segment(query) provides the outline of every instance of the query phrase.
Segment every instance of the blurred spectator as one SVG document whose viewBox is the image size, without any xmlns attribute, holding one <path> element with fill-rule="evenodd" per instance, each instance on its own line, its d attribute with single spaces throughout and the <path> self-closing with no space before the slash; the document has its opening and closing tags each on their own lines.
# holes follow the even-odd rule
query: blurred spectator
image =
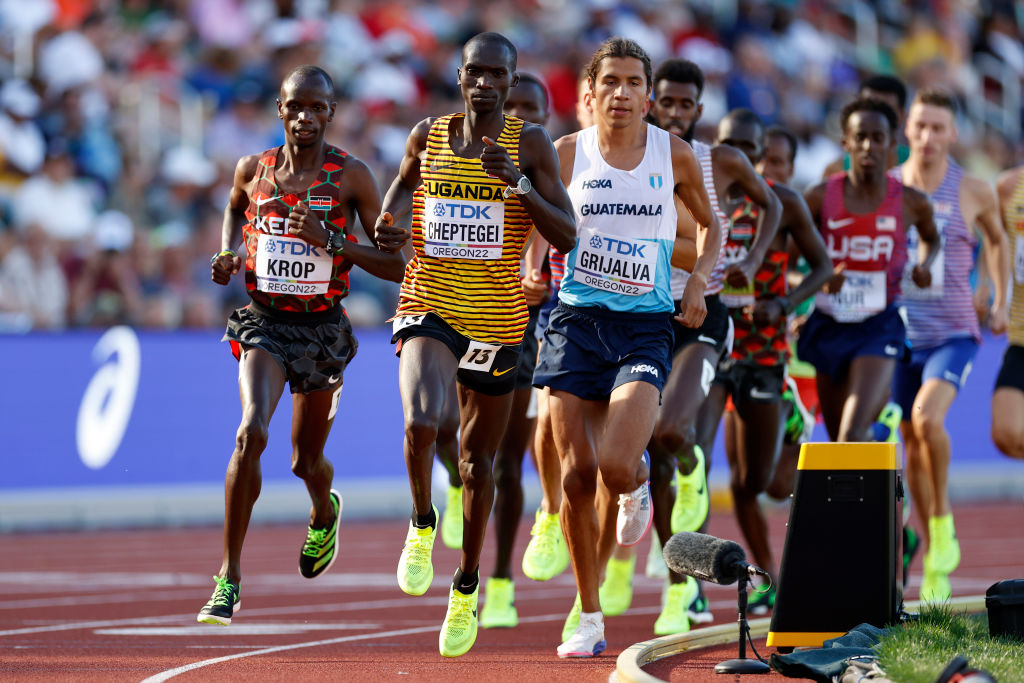
<svg viewBox="0 0 1024 683">
<path fill-rule="evenodd" d="M 76 324 L 95 327 L 103 327 L 120 324 L 134 324 L 140 319 L 142 302 L 141 289 L 130 249 L 134 239 L 134 226 L 126 215 L 118 211 L 108 210 L 97 216 L 93 232 L 92 249 L 73 278 L 70 290 L 70 317 Z"/>
<path fill-rule="evenodd" d="M 232 95 L 224 109 L 216 114 L 205 131 L 206 151 L 211 159 L 230 174 L 241 157 L 250 153 L 252 149 L 268 149 L 284 142 L 281 127 L 274 116 L 273 99 L 265 95 L 259 83 L 251 80 L 244 80 L 236 85 Z"/>
<path fill-rule="evenodd" d="M 6 234 L 0 237 L 0 331 L 25 331 L 30 329 L 60 330 L 67 325 L 68 288 L 64 273 L 57 257 L 53 238 L 39 224 L 28 224 L 17 236 L 13 230 L 5 230 Z"/>
<path fill-rule="evenodd" d="M 728 109 L 748 108 L 755 112 L 766 125 L 774 125 L 779 119 L 779 101 L 774 79 L 775 69 L 767 51 L 758 39 L 751 37 L 742 37 L 734 49 L 734 69 L 728 76 L 726 89 Z"/>
<path fill-rule="evenodd" d="M 25 80 L 13 79 L 4 83 L 0 90 L 0 160 L 2 160 L 4 175 L 13 174 L 17 184 L 23 177 L 36 173 L 42 165 L 45 155 L 45 141 L 41 131 L 34 118 L 38 114 L 40 106 L 40 97 Z"/>
</svg>

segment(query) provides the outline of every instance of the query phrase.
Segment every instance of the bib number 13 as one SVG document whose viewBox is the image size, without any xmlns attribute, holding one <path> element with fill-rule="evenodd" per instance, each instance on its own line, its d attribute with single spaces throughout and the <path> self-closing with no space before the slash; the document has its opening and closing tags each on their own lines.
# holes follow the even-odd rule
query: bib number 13
<svg viewBox="0 0 1024 683">
<path fill-rule="evenodd" d="M 487 372 L 490 371 L 500 346 L 486 344 L 474 341 L 470 341 L 469 347 L 460 360 L 459 368 L 464 369 Z"/>
</svg>

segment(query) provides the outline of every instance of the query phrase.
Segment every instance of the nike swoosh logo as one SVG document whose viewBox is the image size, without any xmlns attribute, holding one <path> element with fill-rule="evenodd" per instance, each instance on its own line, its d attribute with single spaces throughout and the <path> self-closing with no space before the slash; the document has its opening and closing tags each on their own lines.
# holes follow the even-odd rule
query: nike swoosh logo
<svg viewBox="0 0 1024 683">
<path fill-rule="evenodd" d="M 338 382 L 341 378 L 341 374 L 339 374 L 335 376 L 328 379 L 328 383 L 333 385 L 334 384 Z"/>
<path fill-rule="evenodd" d="M 765 400 L 774 398 L 775 396 L 772 392 L 764 392 L 757 389 L 751 389 L 750 394 L 750 398 Z"/>
<path fill-rule="evenodd" d="M 853 223 L 855 219 L 853 217 L 849 217 L 841 220 L 828 219 L 827 224 L 828 228 L 832 230 L 839 229 Z"/>
<path fill-rule="evenodd" d="M 704 335 L 698 335 L 698 341 L 708 344 L 713 345 L 717 345 L 717 341 L 714 339 Z"/>
<path fill-rule="evenodd" d="M 280 198 L 275 196 L 276 197 L 270 197 L 258 199 L 252 200 L 257 206 L 261 206 L 271 201 L 273 201 Z"/>
<path fill-rule="evenodd" d="M 515 366 L 512 367 L 504 370 L 503 371 L 493 370 L 492 373 L 495 376 L 501 376 L 509 372 L 514 369 L 515 369 Z"/>
</svg>

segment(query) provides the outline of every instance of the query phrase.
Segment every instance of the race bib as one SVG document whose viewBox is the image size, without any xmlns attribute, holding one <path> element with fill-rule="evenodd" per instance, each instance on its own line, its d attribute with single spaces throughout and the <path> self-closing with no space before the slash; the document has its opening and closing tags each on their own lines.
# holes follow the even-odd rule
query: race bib
<svg viewBox="0 0 1024 683">
<path fill-rule="evenodd" d="M 424 201 L 423 226 L 424 253 L 428 256 L 439 258 L 483 260 L 501 259 L 504 240 L 504 202 L 458 200 L 432 197 L 427 197 Z"/>
<path fill-rule="evenodd" d="M 613 237 L 601 234 L 596 228 L 583 228 L 577 246 L 573 274 L 573 280 L 590 287 L 617 294 L 639 296 L 653 291 L 657 272 L 658 258 L 658 243 L 651 241 L 637 240 L 619 236 Z"/>
<path fill-rule="evenodd" d="M 827 295 L 828 304 L 825 312 L 830 313 L 838 322 L 859 322 L 885 310 L 887 301 L 886 290 L 886 275 L 885 271 L 868 272 L 847 270 L 843 273 L 846 278 L 840 292 Z"/>
<path fill-rule="evenodd" d="M 393 334 L 397 334 L 401 330 L 413 326 L 421 324 L 426 314 L 419 314 L 417 315 L 405 316 L 397 317 L 392 320 L 393 328 Z"/>
<path fill-rule="evenodd" d="M 317 247 L 302 239 L 288 235 L 272 235 L 260 232 L 258 236 L 255 270 L 258 290 L 269 293 L 303 295 L 327 294 L 334 258 L 326 252 L 323 247 Z"/>
<path fill-rule="evenodd" d="M 1024 284 L 1024 234 L 1018 234 L 1014 240 L 1015 244 L 1014 255 L 1014 278 L 1017 284 Z"/>
<path fill-rule="evenodd" d="M 459 368 L 464 369 L 487 372 L 489 371 L 501 346 L 486 344 L 471 340 L 467 351 L 460 360 Z"/>
<path fill-rule="evenodd" d="M 905 265 L 902 280 L 902 293 L 905 299 L 928 300 L 934 300 L 943 298 L 945 267 L 945 239 L 944 230 L 947 220 L 943 218 L 934 220 L 941 240 L 941 248 L 930 268 L 932 277 L 930 286 L 926 288 L 919 288 L 913 280 L 913 269 L 918 265 L 918 254 L 917 249 L 920 241 L 916 227 L 910 226 L 907 232 L 907 261 Z"/>
</svg>

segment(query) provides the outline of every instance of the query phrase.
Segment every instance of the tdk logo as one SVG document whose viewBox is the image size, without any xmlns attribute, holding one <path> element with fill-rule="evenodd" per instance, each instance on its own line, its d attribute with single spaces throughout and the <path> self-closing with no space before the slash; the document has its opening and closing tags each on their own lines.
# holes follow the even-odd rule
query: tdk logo
<svg viewBox="0 0 1024 683">
<path fill-rule="evenodd" d="M 279 253 L 285 256 L 320 256 L 322 252 L 319 252 L 317 247 L 302 240 L 271 240 L 267 240 L 267 249 L 268 253 Z"/>
<path fill-rule="evenodd" d="M 654 366 L 647 364 L 639 364 L 632 366 L 631 373 L 651 373 L 655 378 L 659 376 L 658 370 Z"/>
<path fill-rule="evenodd" d="M 604 178 L 600 179 L 591 179 L 582 181 L 582 189 L 612 189 L 612 183 L 611 179 Z"/>
<path fill-rule="evenodd" d="M 596 245 L 592 239 L 591 244 L 592 248 L 599 249 L 603 248 L 604 251 L 620 255 L 645 258 L 644 249 L 649 244 L 645 243 L 636 244 L 608 237 L 605 237 L 603 246 L 599 241 Z"/>
<path fill-rule="evenodd" d="M 480 206 L 446 202 L 436 204 L 434 210 L 435 216 L 444 216 L 446 212 L 451 219 L 474 220 L 486 220 L 490 222 L 491 218 L 488 212 L 492 208 L 490 205 Z"/>
</svg>

